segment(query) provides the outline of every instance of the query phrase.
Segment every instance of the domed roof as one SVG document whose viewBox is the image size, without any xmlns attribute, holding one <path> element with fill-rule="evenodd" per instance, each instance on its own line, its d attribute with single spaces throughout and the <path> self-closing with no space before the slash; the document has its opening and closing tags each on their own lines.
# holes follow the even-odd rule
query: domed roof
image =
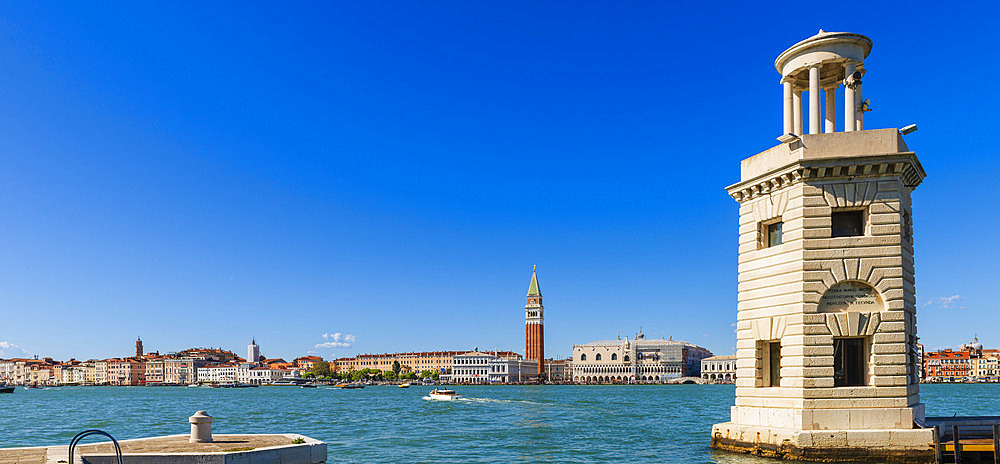
<svg viewBox="0 0 1000 464">
<path fill-rule="evenodd" d="M 846 32 L 828 32 L 820 29 L 818 33 L 793 45 L 778 56 L 775 61 L 775 67 L 779 73 L 786 74 L 784 69 L 788 62 L 804 54 L 815 51 L 832 53 L 849 59 L 862 60 L 870 54 L 873 43 L 871 39 L 864 35 Z"/>
</svg>

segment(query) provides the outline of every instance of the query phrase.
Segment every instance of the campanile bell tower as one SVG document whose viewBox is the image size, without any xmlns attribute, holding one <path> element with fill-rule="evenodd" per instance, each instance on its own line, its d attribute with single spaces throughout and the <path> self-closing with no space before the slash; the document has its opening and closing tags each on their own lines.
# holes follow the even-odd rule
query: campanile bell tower
<svg viewBox="0 0 1000 464">
<path fill-rule="evenodd" d="M 911 193 L 926 175 L 914 152 L 907 147 L 900 129 L 862 129 L 862 116 L 868 108 L 861 96 L 861 81 L 873 41 L 861 34 L 821 31 L 780 53 L 774 65 L 781 77 L 784 120 L 778 145 L 741 161 L 739 182 L 726 188 L 739 207 L 736 398 L 729 421 L 713 426 L 712 447 L 796 459 L 831 461 L 927 461 L 932 430 L 923 428 L 924 405 L 920 403 L 916 346 L 916 307 Z"/>
<path fill-rule="evenodd" d="M 538 366 L 538 375 L 542 376 L 544 369 L 544 331 L 543 327 L 544 321 L 543 315 L 544 309 L 542 302 L 542 297 L 538 283 L 535 267 L 533 265 L 533 270 L 526 298 L 527 302 L 525 308 L 526 347 L 525 352 L 525 359 L 529 361 L 536 361 Z"/>
</svg>

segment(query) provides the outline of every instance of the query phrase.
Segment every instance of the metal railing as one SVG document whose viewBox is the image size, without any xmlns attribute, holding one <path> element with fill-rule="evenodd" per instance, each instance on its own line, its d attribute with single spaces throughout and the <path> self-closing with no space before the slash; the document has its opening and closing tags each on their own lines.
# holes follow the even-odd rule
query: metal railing
<svg viewBox="0 0 1000 464">
<path fill-rule="evenodd" d="M 117 464 L 123 464 L 122 453 L 118 442 L 113 436 L 106 432 L 95 429 L 90 429 L 82 432 L 76 435 L 70 442 L 68 456 L 68 464 L 74 464 L 74 450 L 77 445 L 84 438 L 93 435 L 101 435 L 110 439 L 114 445 L 117 459 Z"/>
</svg>

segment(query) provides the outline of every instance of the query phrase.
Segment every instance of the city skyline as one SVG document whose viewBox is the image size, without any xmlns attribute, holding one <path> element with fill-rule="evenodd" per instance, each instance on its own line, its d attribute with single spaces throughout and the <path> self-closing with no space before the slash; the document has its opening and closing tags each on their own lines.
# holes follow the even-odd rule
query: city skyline
<svg viewBox="0 0 1000 464">
<path fill-rule="evenodd" d="M 875 111 L 866 114 L 865 128 L 921 127 L 905 137 L 929 175 L 914 196 L 918 333 L 928 350 L 958 346 L 974 336 L 996 345 L 982 329 L 1000 322 L 992 300 L 996 246 L 988 235 L 1000 222 L 973 199 L 990 199 L 987 180 L 1000 173 L 1000 132 L 991 129 L 997 94 L 966 83 L 991 81 L 1000 64 L 984 59 L 998 5 L 985 2 L 974 17 L 950 10 L 931 15 L 885 5 L 870 7 L 867 18 L 847 9 L 730 6 L 709 12 L 685 6 L 580 5 L 574 8 L 523 3 L 495 7 L 343 5 L 285 10 L 205 4 L 196 14 L 178 5 L 0 5 L 0 48 L 6 92 L 0 93 L 6 168 L 0 171 L 3 255 L 0 271 L 0 357 L 49 356 L 60 359 L 127 355 L 136 334 L 155 352 L 214 344 L 239 352 L 254 337 L 269 358 L 317 353 L 327 359 L 360 353 L 479 348 L 522 351 L 526 280 L 537 264 L 547 300 L 546 357 L 569 356 L 573 343 L 647 331 L 709 348 L 715 355 L 735 352 L 737 207 L 723 188 L 739 180 L 738 161 L 777 144 L 781 118 L 779 75 L 761 59 L 823 29 L 863 31 L 877 42 L 864 90 Z M 789 27 L 748 31 L 745 25 L 780 15 Z M 913 58 L 946 55 L 949 69 Z M 899 20 L 874 23 L 868 18 L 888 15 Z M 755 40 L 731 44 L 751 32 Z"/>
</svg>

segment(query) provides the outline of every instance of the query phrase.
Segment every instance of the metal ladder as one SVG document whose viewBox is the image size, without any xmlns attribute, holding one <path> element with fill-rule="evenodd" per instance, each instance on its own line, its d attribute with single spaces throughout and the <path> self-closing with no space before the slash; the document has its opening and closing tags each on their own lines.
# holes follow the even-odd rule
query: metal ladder
<svg viewBox="0 0 1000 464">
<path fill-rule="evenodd" d="M 114 445 L 116 453 L 117 464 L 123 464 L 122 453 L 118 442 L 113 436 L 106 432 L 95 429 L 91 429 L 79 433 L 70 442 L 68 454 L 68 464 L 74 464 L 74 450 L 75 448 L 83 438 L 93 435 L 101 435 L 110 439 Z"/>
</svg>

